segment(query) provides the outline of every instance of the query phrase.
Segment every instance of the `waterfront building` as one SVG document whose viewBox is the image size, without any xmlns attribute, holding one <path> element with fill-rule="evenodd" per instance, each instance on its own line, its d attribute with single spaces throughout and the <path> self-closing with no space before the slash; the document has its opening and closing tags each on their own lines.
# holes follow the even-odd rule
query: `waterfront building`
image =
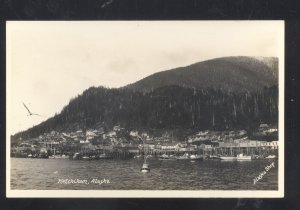
<svg viewBox="0 0 300 210">
<path fill-rule="evenodd" d="M 113 127 L 113 131 L 120 131 L 125 129 L 123 128 L 119 125 L 117 125 Z"/>
<path fill-rule="evenodd" d="M 196 151 L 196 150 L 195 146 L 186 146 L 188 147 L 183 147 L 178 149 L 179 152 L 192 152 Z"/>
<path fill-rule="evenodd" d="M 132 131 L 130 131 L 129 135 L 133 137 L 138 137 L 138 131 L 134 130 Z"/>
<path fill-rule="evenodd" d="M 212 147 L 212 145 L 202 144 L 199 146 L 199 148 L 204 149 L 211 149 Z"/>
</svg>

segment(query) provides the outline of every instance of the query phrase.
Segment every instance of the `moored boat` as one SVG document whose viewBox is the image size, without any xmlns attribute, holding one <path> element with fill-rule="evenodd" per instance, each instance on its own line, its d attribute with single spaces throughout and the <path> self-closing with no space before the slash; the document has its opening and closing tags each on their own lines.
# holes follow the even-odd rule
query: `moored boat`
<svg viewBox="0 0 300 210">
<path fill-rule="evenodd" d="M 237 160 L 251 160 L 252 159 L 251 156 L 245 156 L 242 154 L 238 154 L 237 156 Z"/>
<path fill-rule="evenodd" d="M 194 155 L 190 155 L 190 159 L 193 160 L 203 160 L 203 156 L 201 156 L 197 154 L 192 154 Z"/>
<path fill-rule="evenodd" d="M 223 160 L 227 160 L 231 161 L 235 160 L 240 161 L 247 160 L 251 160 L 251 156 L 245 156 L 242 154 L 238 154 L 236 157 L 232 156 L 221 156 L 220 159 Z"/>
<path fill-rule="evenodd" d="M 146 155 L 145 150 L 145 139 L 141 138 L 141 139 L 143 142 L 143 153 L 144 161 L 142 166 L 140 170 L 143 174 L 144 173 L 150 172 L 150 169 L 148 164 L 147 163 L 147 157 L 151 155 Z"/>
<path fill-rule="evenodd" d="M 146 157 L 147 159 L 152 158 L 153 158 L 153 155 L 147 155 Z"/>
<path fill-rule="evenodd" d="M 176 157 L 177 160 L 188 160 L 190 157 L 191 156 L 187 153 L 186 153 L 181 156 Z"/>
<path fill-rule="evenodd" d="M 160 156 L 159 155 L 159 160 L 176 160 L 176 157 L 174 155 L 170 155 L 164 154 Z"/>
<path fill-rule="evenodd" d="M 65 159 L 69 158 L 69 156 L 67 155 L 62 154 L 64 155 L 52 155 L 47 158 L 52 159 Z"/>
<path fill-rule="evenodd" d="M 105 153 L 101 154 L 98 156 L 98 159 L 112 159 L 112 156 L 108 155 Z"/>
<path fill-rule="evenodd" d="M 65 159 L 69 159 L 69 155 L 66 155 L 64 154 L 60 156 L 62 157 L 60 158 Z"/>
<path fill-rule="evenodd" d="M 237 160 L 237 157 L 229 156 L 221 156 L 220 159 L 223 160 Z"/>
<path fill-rule="evenodd" d="M 143 163 L 142 168 L 139 170 L 144 173 L 150 172 L 150 169 L 148 164 L 147 163 Z"/>
<path fill-rule="evenodd" d="M 38 156 L 38 158 L 47 159 L 49 158 L 47 153 L 40 153 Z"/>
<path fill-rule="evenodd" d="M 80 159 L 81 158 L 81 154 L 80 153 L 76 153 L 73 155 L 73 159 L 76 160 Z"/>
<path fill-rule="evenodd" d="M 90 160 L 91 158 L 90 157 L 85 155 L 85 156 L 82 157 L 83 160 Z"/>
<path fill-rule="evenodd" d="M 209 159 L 216 159 L 216 160 L 220 159 L 220 156 L 216 155 L 210 155 L 206 158 Z"/>
<path fill-rule="evenodd" d="M 142 155 L 135 155 L 134 158 L 137 159 L 142 158 L 144 156 Z"/>
<path fill-rule="evenodd" d="M 268 159 L 275 159 L 276 157 L 276 155 L 268 155 L 268 156 L 264 158 Z"/>
</svg>

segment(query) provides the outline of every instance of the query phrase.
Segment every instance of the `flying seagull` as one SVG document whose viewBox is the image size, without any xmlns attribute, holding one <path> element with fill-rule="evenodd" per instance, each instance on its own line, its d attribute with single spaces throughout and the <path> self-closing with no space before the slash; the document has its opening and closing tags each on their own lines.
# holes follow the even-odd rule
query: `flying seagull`
<svg viewBox="0 0 300 210">
<path fill-rule="evenodd" d="M 23 101 L 24 108 L 25 107 L 26 108 L 29 114 L 28 116 L 37 115 L 37 116 L 41 116 L 41 115 L 34 113 L 32 113 L 24 103 Z"/>
</svg>

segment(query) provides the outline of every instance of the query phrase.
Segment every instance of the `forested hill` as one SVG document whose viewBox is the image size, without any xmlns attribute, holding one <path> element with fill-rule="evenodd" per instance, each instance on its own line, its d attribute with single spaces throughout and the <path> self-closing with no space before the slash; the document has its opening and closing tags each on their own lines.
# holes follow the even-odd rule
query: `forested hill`
<svg viewBox="0 0 300 210">
<path fill-rule="evenodd" d="M 91 87 L 76 98 L 71 100 L 61 113 L 26 131 L 16 134 L 14 138 L 22 137 L 26 138 L 35 137 L 52 130 L 61 131 L 74 131 L 80 129 L 96 128 L 100 126 L 110 128 L 115 125 L 120 125 L 128 129 L 186 129 L 212 129 L 219 130 L 251 127 L 256 126 L 260 123 L 276 123 L 278 115 L 278 59 L 261 57 L 224 57 L 197 63 L 192 65 L 154 74 L 135 83 L 118 89 L 109 89 L 101 87 Z"/>
<path fill-rule="evenodd" d="M 219 89 L 214 89 L 210 88 L 204 89 L 186 88 L 178 86 L 166 86 L 147 92 L 138 92 L 127 89 L 109 89 L 101 87 L 91 87 L 76 98 L 71 100 L 61 113 L 34 127 L 24 132 L 16 134 L 13 138 L 24 137 L 22 138 L 36 137 L 41 134 L 54 130 L 59 131 L 73 131 L 80 129 L 96 128 L 98 126 L 110 127 L 114 125 L 120 125 L 128 129 L 150 128 L 169 129 L 179 128 L 212 129 L 219 130 L 241 128 L 246 128 L 250 126 L 257 126 L 260 122 L 269 123 L 276 123 L 278 115 L 278 91 L 277 86 L 262 89 L 255 92 L 231 92 Z"/>
<path fill-rule="evenodd" d="M 177 85 L 183 87 L 202 89 L 209 88 L 221 89 L 227 91 L 256 91 L 260 90 L 264 87 L 270 87 L 278 84 L 278 59 L 273 57 L 252 57 L 241 56 L 237 57 L 228 57 L 218 58 L 197 63 L 187 66 L 156 73 L 132 84 L 126 86 L 124 87 L 136 91 L 140 91 L 147 92 L 160 87 L 172 85 Z"/>
</svg>

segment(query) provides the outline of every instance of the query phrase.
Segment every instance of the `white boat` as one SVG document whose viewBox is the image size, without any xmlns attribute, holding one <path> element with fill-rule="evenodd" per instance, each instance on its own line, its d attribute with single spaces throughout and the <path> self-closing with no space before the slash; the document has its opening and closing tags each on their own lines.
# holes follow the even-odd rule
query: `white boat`
<svg viewBox="0 0 300 210">
<path fill-rule="evenodd" d="M 85 160 L 89 160 L 92 159 L 88 156 L 83 156 L 82 159 Z"/>
<path fill-rule="evenodd" d="M 169 157 L 169 155 L 163 154 L 159 156 L 159 159 L 168 159 Z"/>
<path fill-rule="evenodd" d="M 159 155 L 159 160 L 176 160 L 176 157 L 173 155 L 168 155 L 164 154 L 160 156 Z"/>
<path fill-rule="evenodd" d="M 141 139 L 143 142 L 143 152 L 144 156 L 143 154 L 144 158 L 144 162 L 140 170 L 142 173 L 146 173 L 150 172 L 149 164 L 147 164 L 146 160 L 147 162 L 147 157 L 148 157 L 145 152 L 145 139 L 141 138 Z"/>
<path fill-rule="evenodd" d="M 239 154 L 235 157 L 231 156 L 226 157 L 228 156 L 221 156 L 220 159 L 223 160 L 236 160 L 240 161 L 245 160 L 251 160 L 251 156 L 244 156 L 243 154 Z"/>
<path fill-rule="evenodd" d="M 190 159 L 193 160 L 203 160 L 203 156 L 201 156 L 197 154 L 193 155 L 190 155 Z"/>
<path fill-rule="evenodd" d="M 181 156 L 176 157 L 177 160 L 186 160 L 190 158 L 190 155 L 187 153 L 186 153 Z"/>
<path fill-rule="evenodd" d="M 144 157 L 141 155 L 135 155 L 134 158 L 137 159 Z"/>
<path fill-rule="evenodd" d="M 220 156 L 214 155 L 210 155 L 209 154 L 208 159 L 220 159 Z"/>
<path fill-rule="evenodd" d="M 61 158 L 64 159 L 69 159 L 69 155 L 63 155 L 65 154 L 61 155 Z"/>
<path fill-rule="evenodd" d="M 49 156 L 49 159 L 58 159 L 62 158 L 58 155 L 53 155 Z"/>
<path fill-rule="evenodd" d="M 144 173 L 150 172 L 150 169 L 148 164 L 147 163 L 143 163 L 142 168 L 139 170 Z"/>
<path fill-rule="evenodd" d="M 237 160 L 251 160 L 252 159 L 251 156 L 245 156 L 242 154 L 238 154 L 237 156 Z"/>
<path fill-rule="evenodd" d="M 69 158 L 69 156 L 64 154 L 60 155 L 59 153 L 57 156 L 56 152 L 56 149 L 55 148 L 51 150 L 53 150 L 53 155 L 52 155 L 47 158 L 52 159 L 64 159 Z"/>
<path fill-rule="evenodd" d="M 73 159 L 80 159 L 81 155 L 80 153 L 76 153 L 73 155 Z"/>
<path fill-rule="evenodd" d="M 98 156 L 98 159 L 112 159 L 112 156 L 108 155 L 105 153 L 101 154 Z"/>
<path fill-rule="evenodd" d="M 67 155 L 52 155 L 48 157 L 50 158 L 48 159 L 66 159 L 70 157 Z"/>
<path fill-rule="evenodd" d="M 272 159 L 276 158 L 276 155 L 269 155 L 265 158 L 268 159 Z"/>
</svg>

